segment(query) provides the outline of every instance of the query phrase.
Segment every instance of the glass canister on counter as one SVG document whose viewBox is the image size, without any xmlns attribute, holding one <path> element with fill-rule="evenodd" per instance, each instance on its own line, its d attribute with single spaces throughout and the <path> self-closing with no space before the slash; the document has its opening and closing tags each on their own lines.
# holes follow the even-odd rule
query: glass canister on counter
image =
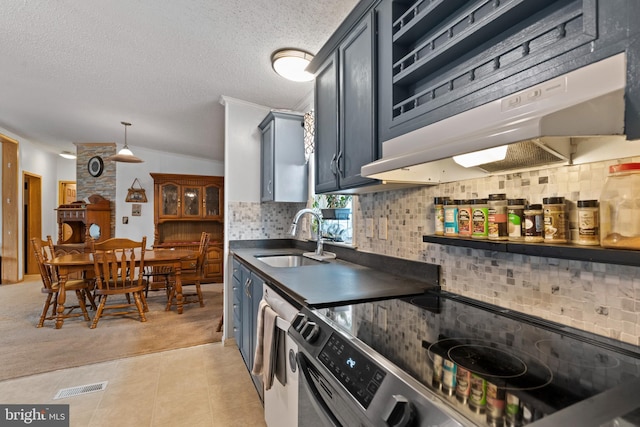
<svg viewBox="0 0 640 427">
<path fill-rule="evenodd" d="M 472 200 L 460 200 L 458 206 L 458 233 L 459 237 L 465 237 L 469 238 L 472 234 L 472 208 L 471 206 Z"/>
<path fill-rule="evenodd" d="M 597 200 L 581 200 L 577 202 L 578 234 L 577 239 L 574 243 L 581 245 L 599 245 L 600 238 L 599 233 L 599 209 Z"/>
<path fill-rule="evenodd" d="M 602 247 L 625 249 L 640 250 L 640 163 L 625 163 L 610 166 L 609 174 L 602 191 L 600 199 L 600 243 Z"/>
<path fill-rule="evenodd" d="M 444 201 L 450 199 L 447 197 L 434 197 L 434 220 L 435 230 L 434 234 L 440 236 L 444 235 Z"/>
<path fill-rule="evenodd" d="M 525 227 L 524 208 L 526 204 L 526 199 L 509 199 L 507 208 L 508 218 L 508 240 L 513 241 L 523 241 L 525 234 Z"/>
<path fill-rule="evenodd" d="M 508 219 L 507 208 L 508 204 L 506 194 L 490 194 L 488 200 L 488 224 L 489 228 L 488 235 L 488 239 L 493 240 L 508 240 Z"/>
<path fill-rule="evenodd" d="M 474 199 L 472 205 L 472 238 L 477 239 L 487 239 L 488 235 L 488 206 L 487 199 Z"/>
<path fill-rule="evenodd" d="M 448 199 L 443 201 L 444 211 L 444 236 L 457 237 L 458 235 L 458 206 L 459 200 L 452 200 Z"/>
<path fill-rule="evenodd" d="M 568 243 L 568 223 L 564 197 L 547 197 L 543 199 L 544 225 L 544 243 Z"/>
</svg>

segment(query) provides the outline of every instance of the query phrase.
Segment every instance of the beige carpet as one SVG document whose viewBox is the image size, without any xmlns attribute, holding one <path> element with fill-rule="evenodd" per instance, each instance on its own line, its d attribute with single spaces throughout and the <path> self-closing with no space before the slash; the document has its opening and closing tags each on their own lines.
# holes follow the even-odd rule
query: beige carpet
<svg viewBox="0 0 640 427">
<path fill-rule="evenodd" d="M 197 304 L 187 304 L 182 315 L 178 315 L 175 308 L 168 312 L 164 311 L 167 296 L 163 291 L 149 292 L 147 322 L 141 323 L 136 316 L 129 317 L 115 316 L 102 317 L 96 329 L 89 329 L 89 325 L 82 317 L 66 319 L 61 329 L 55 330 L 55 321 L 46 321 L 44 328 L 36 328 L 45 297 L 40 291 L 42 286 L 39 276 L 26 276 L 26 280 L 18 284 L 0 285 L 0 380 L 14 378 L 121 358 L 220 341 L 222 334 L 215 331 L 222 313 L 223 295 L 223 284 L 210 284 L 202 285 L 206 307 L 202 308 Z M 77 301 L 74 294 L 68 293 L 67 302 Z M 95 314 L 90 310 L 90 318 Z"/>
</svg>

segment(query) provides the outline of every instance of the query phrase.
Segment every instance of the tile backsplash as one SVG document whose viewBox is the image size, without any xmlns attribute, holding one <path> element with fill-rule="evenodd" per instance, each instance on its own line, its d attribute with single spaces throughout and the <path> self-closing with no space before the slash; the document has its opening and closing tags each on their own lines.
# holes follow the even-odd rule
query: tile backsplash
<svg viewBox="0 0 640 427">
<path fill-rule="evenodd" d="M 577 200 L 598 199 L 608 173 L 608 165 L 618 162 L 600 162 L 583 165 L 555 167 L 422 187 L 359 195 L 354 207 L 354 239 L 358 250 L 441 265 L 441 284 L 446 290 L 640 346 L 640 268 L 502 253 L 436 244 L 423 243 L 421 236 L 434 233 L 433 197 L 440 196 L 463 199 L 485 197 L 492 193 L 506 193 L 508 198 L 526 198 L 532 203 L 541 203 L 544 196 L 564 196 L 574 208 Z M 255 203 L 233 202 L 229 207 L 228 237 L 233 240 L 289 238 L 288 230 L 295 213 L 305 205 L 298 203 Z M 387 218 L 387 240 L 378 239 L 378 218 Z M 368 217 L 374 219 L 374 237 L 365 237 L 365 221 Z M 297 237 L 310 237 L 302 234 L 309 227 L 301 224 Z M 640 161 L 634 158 L 619 161 Z"/>
<path fill-rule="evenodd" d="M 292 237 L 288 234 L 290 226 L 295 215 L 298 210 L 304 208 L 304 203 L 271 203 L 249 202 L 232 202 L 227 206 L 228 212 L 228 219 L 226 231 L 229 240 L 277 239 L 288 238 Z"/>
<path fill-rule="evenodd" d="M 608 166 L 617 162 L 599 162 L 584 165 L 556 167 L 449 183 L 433 186 L 360 195 L 354 215 L 356 226 L 354 233 L 358 249 L 385 255 L 439 264 L 442 271 L 441 284 L 446 290 L 630 343 L 640 346 L 640 268 L 634 267 L 492 252 L 423 242 L 422 235 L 434 233 L 433 197 L 448 196 L 454 199 L 483 198 L 492 193 L 506 193 L 508 198 L 526 198 L 531 203 L 542 203 L 542 197 L 563 196 L 568 200 L 571 214 L 578 200 L 597 199 L 608 175 Z M 365 237 L 365 218 L 373 218 L 376 225 L 381 217 L 386 217 L 388 222 L 388 240 L 379 240 L 377 230 L 373 238 Z M 626 159 L 619 162 L 636 161 L 640 159 Z"/>
</svg>

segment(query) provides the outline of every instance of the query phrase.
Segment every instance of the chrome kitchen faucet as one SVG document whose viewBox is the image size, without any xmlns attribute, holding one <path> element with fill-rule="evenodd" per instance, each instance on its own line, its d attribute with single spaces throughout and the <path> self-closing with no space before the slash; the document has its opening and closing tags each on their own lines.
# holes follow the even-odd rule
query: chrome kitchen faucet
<svg viewBox="0 0 640 427">
<path fill-rule="evenodd" d="M 315 251 L 315 255 L 323 256 L 323 250 L 322 227 L 322 223 L 323 219 L 321 214 L 309 208 L 305 208 L 297 212 L 290 227 L 289 231 L 290 235 L 295 236 L 297 227 L 297 223 L 301 216 L 306 213 L 313 215 L 317 219 L 318 223 L 318 229 L 317 246 Z"/>
</svg>

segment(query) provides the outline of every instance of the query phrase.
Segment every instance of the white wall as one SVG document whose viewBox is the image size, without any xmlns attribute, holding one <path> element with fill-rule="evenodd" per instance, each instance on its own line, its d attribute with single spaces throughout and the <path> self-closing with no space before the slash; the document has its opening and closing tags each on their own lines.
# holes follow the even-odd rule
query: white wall
<svg viewBox="0 0 640 427">
<path fill-rule="evenodd" d="M 261 135 L 258 126 L 268 113 L 270 108 L 227 97 L 222 98 L 225 108 L 225 203 L 234 201 L 255 202 L 260 202 L 260 143 Z"/>
</svg>

